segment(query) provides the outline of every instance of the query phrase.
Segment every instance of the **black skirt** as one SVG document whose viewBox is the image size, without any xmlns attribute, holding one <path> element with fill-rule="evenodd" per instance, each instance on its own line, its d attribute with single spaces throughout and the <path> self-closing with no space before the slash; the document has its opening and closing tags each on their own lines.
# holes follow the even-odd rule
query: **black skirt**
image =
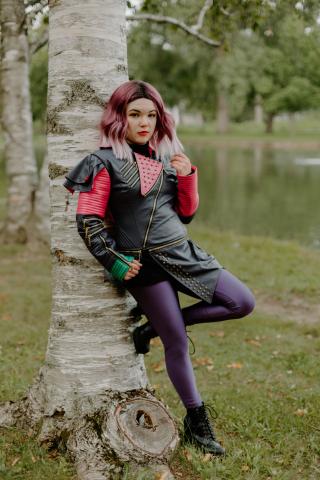
<svg viewBox="0 0 320 480">
<path fill-rule="evenodd" d="M 162 281 L 169 281 L 174 289 L 181 292 L 194 298 L 201 299 L 201 297 L 197 296 L 195 292 L 194 292 L 189 289 L 168 273 L 156 262 L 153 259 L 148 252 L 143 252 L 140 262 L 143 266 L 140 268 L 139 272 L 136 276 L 129 280 L 122 282 L 122 285 L 126 287 L 130 292 L 130 288 L 136 286 L 147 286 L 155 284 Z"/>
</svg>

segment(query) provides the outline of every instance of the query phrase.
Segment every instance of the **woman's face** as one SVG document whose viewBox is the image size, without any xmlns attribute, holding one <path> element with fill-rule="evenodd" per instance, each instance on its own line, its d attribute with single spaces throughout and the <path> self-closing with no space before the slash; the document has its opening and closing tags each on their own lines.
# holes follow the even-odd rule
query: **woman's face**
<svg viewBox="0 0 320 480">
<path fill-rule="evenodd" d="M 127 129 L 126 138 L 130 143 L 144 144 L 148 142 L 152 136 L 156 127 L 157 117 L 156 109 L 154 103 L 150 100 L 145 98 L 141 98 L 128 103 L 126 113 L 128 125 Z"/>
</svg>

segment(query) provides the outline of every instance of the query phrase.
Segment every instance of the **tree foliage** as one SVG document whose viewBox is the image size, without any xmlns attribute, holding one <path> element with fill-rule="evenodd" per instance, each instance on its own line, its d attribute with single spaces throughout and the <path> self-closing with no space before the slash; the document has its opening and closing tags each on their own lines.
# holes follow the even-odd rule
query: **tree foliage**
<svg viewBox="0 0 320 480">
<path fill-rule="evenodd" d="M 320 8 L 318 2 L 314 0 L 299 2 L 291 0 L 280 0 L 276 2 L 267 2 L 263 0 L 245 1 L 228 0 L 224 2 L 214 2 L 206 14 L 202 30 L 204 34 L 221 42 L 221 48 L 215 49 L 206 46 L 171 25 L 156 25 L 144 22 L 135 25 L 131 30 L 129 37 L 129 71 L 132 78 L 143 78 L 159 88 L 169 104 L 183 103 L 190 109 L 200 110 L 208 117 L 214 117 L 218 89 L 223 88 L 227 95 L 231 118 L 238 120 L 245 118 L 252 110 L 256 95 L 261 96 L 265 113 L 273 115 L 285 111 L 293 112 L 313 108 L 319 108 L 320 88 L 320 28 L 316 21 Z M 143 4 L 141 11 L 170 15 L 181 19 L 190 25 L 195 24 L 202 4 L 193 0 L 170 0 L 164 1 L 146 0 Z"/>
</svg>

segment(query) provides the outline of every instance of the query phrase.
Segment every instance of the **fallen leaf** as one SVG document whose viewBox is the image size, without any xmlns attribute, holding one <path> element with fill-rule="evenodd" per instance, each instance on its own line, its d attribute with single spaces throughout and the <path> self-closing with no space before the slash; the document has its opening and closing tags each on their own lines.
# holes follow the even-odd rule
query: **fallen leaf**
<svg viewBox="0 0 320 480">
<path fill-rule="evenodd" d="M 152 368 L 154 372 L 158 373 L 164 371 L 165 368 L 164 363 L 163 361 L 159 361 L 161 362 L 157 362 L 151 365 Z"/>
<path fill-rule="evenodd" d="M 159 384 L 153 384 L 150 386 L 154 389 L 160 388 L 161 385 Z"/>
<path fill-rule="evenodd" d="M 199 366 L 213 365 L 213 362 L 211 358 L 207 357 L 198 357 L 200 358 L 196 358 L 193 360 L 193 364 Z"/>
<path fill-rule="evenodd" d="M 213 365 L 209 365 L 207 366 L 206 367 L 208 371 L 209 371 L 213 370 L 214 366 Z"/>
<path fill-rule="evenodd" d="M 155 347 L 162 346 L 162 343 L 160 338 L 158 337 L 154 338 L 153 337 L 150 341 L 150 344 L 153 346 L 157 346 Z"/>
<path fill-rule="evenodd" d="M 238 362 L 234 362 L 232 363 L 227 365 L 227 368 L 239 369 L 243 368 L 243 364 L 242 364 Z"/>
<path fill-rule="evenodd" d="M 250 467 L 247 465 L 243 465 L 241 468 L 241 470 L 245 472 L 250 470 Z"/>
<path fill-rule="evenodd" d="M 223 338 L 225 336 L 225 332 L 223 331 L 218 331 L 214 332 L 210 332 L 209 335 L 210 336 L 214 337 L 218 337 Z"/>
<path fill-rule="evenodd" d="M 211 460 L 213 457 L 214 456 L 210 453 L 206 453 L 203 457 L 202 460 L 203 462 L 207 462 Z"/>
<path fill-rule="evenodd" d="M 155 479 L 156 480 L 167 480 L 168 478 L 168 472 L 166 471 L 162 472 L 160 472 L 156 474 Z"/>
<path fill-rule="evenodd" d="M 185 448 L 184 452 L 185 456 L 188 461 L 192 461 L 192 457 L 191 453 L 187 450 Z"/>
<path fill-rule="evenodd" d="M 31 454 L 31 459 L 34 464 L 35 462 L 36 464 L 37 460 L 34 456 L 35 455 Z"/>
<path fill-rule="evenodd" d="M 308 412 L 308 410 L 306 409 L 298 409 L 293 413 L 298 416 L 303 416 L 307 414 Z"/>
<path fill-rule="evenodd" d="M 59 454 L 57 450 L 54 449 L 52 450 L 48 453 L 48 457 L 51 459 L 53 459 L 57 458 Z"/>
<path fill-rule="evenodd" d="M 252 339 L 247 339 L 245 340 L 247 344 L 253 345 L 259 347 L 261 346 L 261 344 L 258 340 Z"/>
<path fill-rule="evenodd" d="M 15 457 L 11 463 L 11 466 L 14 466 L 19 462 L 20 458 L 21 457 L 16 457 L 16 459 Z"/>
</svg>

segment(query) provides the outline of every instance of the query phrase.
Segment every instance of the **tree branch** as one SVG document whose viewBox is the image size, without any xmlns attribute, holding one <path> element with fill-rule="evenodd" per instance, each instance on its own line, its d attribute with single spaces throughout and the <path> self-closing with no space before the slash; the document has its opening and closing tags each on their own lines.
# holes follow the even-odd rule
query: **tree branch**
<svg viewBox="0 0 320 480">
<path fill-rule="evenodd" d="M 221 6 L 220 9 L 220 10 L 225 16 L 230 17 L 234 16 L 234 13 L 232 13 L 228 12 L 225 8 Z"/>
<path fill-rule="evenodd" d="M 198 32 L 201 28 L 202 28 L 204 19 L 206 12 L 210 9 L 213 4 L 213 0 L 206 0 L 204 5 L 199 14 L 198 19 L 196 24 L 191 27 L 194 30 Z"/>
<path fill-rule="evenodd" d="M 183 22 L 173 17 L 151 14 L 134 14 L 125 16 L 127 21 L 140 21 L 145 20 L 157 23 L 167 23 L 175 26 L 187 33 L 195 37 L 204 43 L 212 47 L 218 47 L 221 43 L 203 35 L 198 31 L 203 25 L 204 17 L 206 13 L 212 5 L 213 1 L 211 0 L 206 0 L 204 5 L 199 14 L 197 23 L 193 26 L 189 26 Z M 33 55 L 48 42 L 48 32 L 44 31 L 42 37 L 35 42 L 30 44 L 30 55 Z M 47 5 L 47 0 L 43 0 L 39 2 L 39 0 L 34 1 L 30 0 L 29 4 L 38 4 L 37 8 L 29 12 L 34 15 L 42 10 Z"/>
<path fill-rule="evenodd" d="M 35 41 L 29 44 L 29 48 L 30 56 L 32 56 L 33 55 L 45 45 L 48 43 L 48 29 L 45 29 L 41 37 Z"/>
<path fill-rule="evenodd" d="M 211 39 L 199 33 L 194 27 L 186 25 L 185 23 L 175 18 L 166 16 L 151 14 L 135 14 L 126 16 L 126 20 L 131 21 L 138 20 L 136 21 L 147 20 L 158 23 L 168 23 L 174 25 L 189 34 L 197 38 L 204 43 L 213 47 L 217 47 L 220 46 L 220 42 Z"/>
</svg>

